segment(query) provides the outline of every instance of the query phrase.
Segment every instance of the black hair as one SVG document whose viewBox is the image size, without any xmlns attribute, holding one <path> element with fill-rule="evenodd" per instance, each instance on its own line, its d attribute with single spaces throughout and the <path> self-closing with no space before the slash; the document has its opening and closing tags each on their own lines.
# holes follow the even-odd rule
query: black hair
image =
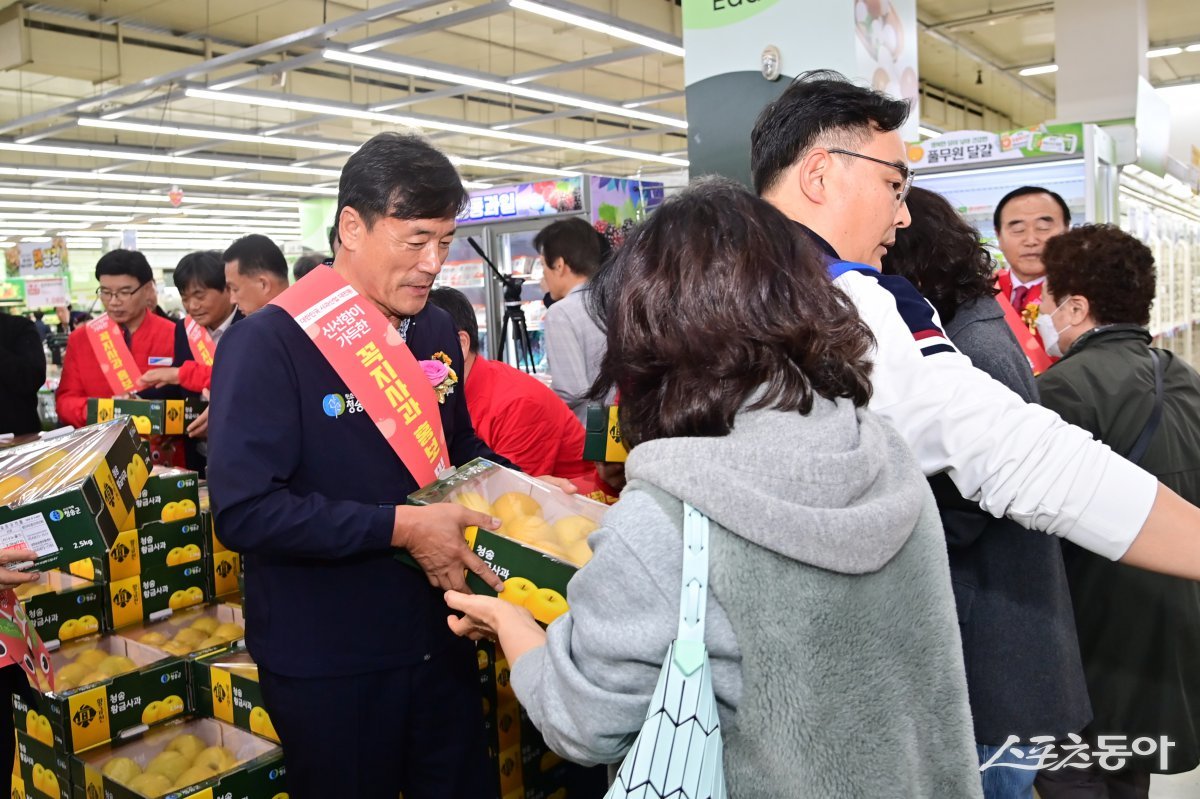
<svg viewBox="0 0 1200 799">
<path fill-rule="evenodd" d="M 914 186 L 908 195 L 907 203 L 911 216 L 911 225 L 897 231 L 896 240 L 882 260 L 883 273 L 900 275 L 908 279 L 935 308 L 944 324 L 953 319 L 961 305 L 979 298 L 996 296 L 992 253 L 981 242 L 978 231 L 962 218 L 945 198 L 934 192 Z"/>
<path fill-rule="evenodd" d="M 466 296 L 459 290 L 449 287 L 439 287 L 430 292 L 429 301 L 447 312 L 452 318 L 458 331 L 465 332 L 469 340 L 469 351 L 474 354 L 479 352 L 479 334 L 478 321 L 474 308 Z"/>
<path fill-rule="evenodd" d="M 349 207 L 356 209 L 369 229 L 381 217 L 386 216 L 404 220 L 455 218 L 468 200 L 468 195 L 456 170 L 445 155 L 419 136 L 385 132 L 376 135 L 360 147 L 347 161 L 342 170 L 334 228 L 338 227 L 343 209 Z"/>
<path fill-rule="evenodd" d="M 269 237 L 259 234 L 251 234 L 237 240 L 226 249 L 222 256 L 223 263 L 237 261 L 239 274 L 246 276 L 267 272 L 279 277 L 284 283 L 288 283 L 288 266 L 282 250 Z"/>
<path fill-rule="evenodd" d="M 335 218 L 334 223 L 328 230 L 328 241 L 331 252 L 336 252 L 340 244 L 340 236 L 337 222 L 337 218 Z"/>
<path fill-rule="evenodd" d="M 993 224 L 996 234 L 1000 234 L 1002 210 L 1012 200 L 1025 196 L 1043 194 L 1050 196 L 1058 205 L 1062 211 L 1064 224 L 1069 226 L 1071 221 L 1071 214 L 1068 206 L 1064 199 L 1057 193 L 1044 187 L 1030 186 L 1023 186 L 1008 193 L 1000 200 L 995 209 L 993 219 Z"/>
<path fill-rule="evenodd" d="M 98 280 L 102 276 L 130 276 L 134 278 L 142 285 L 153 281 L 154 277 L 150 264 L 142 252 L 134 250 L 117 249 L 104 254 L 97 262 L 95 269 L 95 276 Z"/>
<path fill-rule="evenodd" d="M 323 254 L 308 254 L 300 256 L 293 264 L 292 272 L 294 279 L 298 280 L 310 272 L 315 267 L 325 262 L 326 258 Z"/>
<path fill-rule="evenodd" d="M 861 407 L 869 402 L 872 335 L 847 296 L 829 280 L 820 255 L 778 209 L 729 179 L 711 178 L 699 181 L 666 202 L 631 232 L 603 272 L 607 347 L 593 392 L 614 384 L 619 392 L 621 434 L 632 444 L 663 437 L 727 435 L 745 406 L 809 413 L 816 397 L 844 398 Z M 753 314 L 729 313 L 729 308 L 754 308 Z"/>
<path fill-rule="evenodd" d="M 605 257 L 605 246 L 608 242 L 586 221 L 578 217 L 556 221 L 539 231 L 533 241 L 534 248 L 541 254 L 545 265 L 549 266 L 561 257 L 567 267 L 575 274 L 590 278 L 598 271 Z"/>
<path fill-rule="evenodd" d="M 197 285 L 202 288 L 224 291 L 226 287 L 224 265 L 220 252 L 211 250 L 193 252 L 184 256 L 178 263 L 172 277 L 175 286 L 181 294 L 185 293 L 191 285 Z"/>
<path fill-rule="evenodd" d="M 889 132 L 899 129 L 909 117 L 911 103 L 853 83 L 840 73 L 829 70 L 813 70 L 797 76 L 779 98 L 769 104 L 760 112 L 751 134 L 751 167 L 754 190 L 761 195 L 771 190 L 785 171 L 818 143 L 850 148 L 862 145 L 874 132 Z"/>
</svg>

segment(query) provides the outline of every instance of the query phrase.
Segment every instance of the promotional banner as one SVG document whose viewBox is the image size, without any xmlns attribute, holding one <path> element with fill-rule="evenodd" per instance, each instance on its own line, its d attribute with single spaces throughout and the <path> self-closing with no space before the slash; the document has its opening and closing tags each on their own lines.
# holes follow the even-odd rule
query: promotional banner
<svg viewBox="0 0 1200 799">
<path fill-rule="evenodd" d="M 292 316 L 350 390 L 421 487 L 433 482 L 449 467 L 449 455 L 443 431 L 438 397 L 427 373 L 427 362 L 418 363 L 398 332 L 374 305 L 364 299 L 334 269 L 315 269 L 271 302 Z"/>
<path fill-rule="evenodd" d="M 11 277 L 32 277 L 55 276 L 65 273 L 68 267 L 68 254 L 65 240 L 59 236 L 52 239 L 36 242 L 21 242 L 6 251 L 6 260 L 7 274 Z"/>
<path fill-rule="evenodd" d="M 136 364 L 119 326 L 105 313 L 86 324 L 86 334 L 95 356 L 114 395 L 128 394 L 133 391 L 142 374 Z"/>
<path fill-rule="evenodd" d="M 550 180 L 471 191 L 468 205 L 458 217 L 459 223 L 472 223 L 553 216 L 562 213 L 581 211 L 583 207 L 583 176 L 555 180 Z"/>
<path fill-rule="evenodd" d="M 983 131 L 958 131 L 950 132 L 908 146 L 909 164 L 916 168 L 974 164 L 1046 156 L 1078 155 L 1082 157 L 1084 142 L 1082 124 L 1040 125 L 998 133 Z"/>
</svg>

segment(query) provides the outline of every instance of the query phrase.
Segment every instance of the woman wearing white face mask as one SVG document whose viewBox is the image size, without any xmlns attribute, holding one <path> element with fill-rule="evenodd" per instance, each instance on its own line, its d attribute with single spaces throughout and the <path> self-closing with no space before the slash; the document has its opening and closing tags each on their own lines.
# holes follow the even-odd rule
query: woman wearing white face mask
<svg viewBox="0 0 1200 799">
<path fill-rule="evenodd" d="M 1113 226 L 1088 225 L 1049 240 L 1043 255 L 1047 279 L 1038 325 L 1050 354 L 1063 353 L 1063 359 L 1037 378 L 1042 404 L 1094 435 L 1192 503 L 1200 499 L 1200 374 L 1169 351 L 1150 348 L 1151 336 L 1145 327 L 1155 292 L 1154 258 L 1146 245 Z M 1157 749 L 1151 756 L 1132 756 L 1124 769 L 1110 773 L 1098 767 L 1041 772 L 1036 785 L 1043 799 L 1066 797 L 1147 797 L 1151 773 L 1181 773 L 1197 767 L 1200 756 L 1200 669 L 1200 583 L 1154 574 L 1106 560 L 1066 542 L 1063 549 L 1094 720 L 1084 732 L 1089 736 L 1124 735 L 1127 747 L 1137 738 L 1153 738 Z M 1164 738 L 1173 744 L 1163 755 Z"/>
</svg>

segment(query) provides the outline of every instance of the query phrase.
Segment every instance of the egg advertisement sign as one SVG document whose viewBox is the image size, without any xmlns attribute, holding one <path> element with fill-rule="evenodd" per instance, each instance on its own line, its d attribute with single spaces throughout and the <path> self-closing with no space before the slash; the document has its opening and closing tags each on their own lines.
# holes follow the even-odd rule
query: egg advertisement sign
<svg viewBox="0 0 1200 799">
<path fill-rule="evenodd" d="M 915 0 L 853 0 L 858 75 L 869 80 L 872 87 L 896 97 L 913 101 L 913 112 L 909 118 L 909 124 L 915 128 L 919 115 L 917 104 L 919 97 L 917 49 L 917 21 Z"/>
</svg>

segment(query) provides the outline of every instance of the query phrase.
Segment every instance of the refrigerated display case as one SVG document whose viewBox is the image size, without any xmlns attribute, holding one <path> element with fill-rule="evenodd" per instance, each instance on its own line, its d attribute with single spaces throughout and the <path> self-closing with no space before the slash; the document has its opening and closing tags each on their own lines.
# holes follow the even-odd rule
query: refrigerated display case
<svg viewBox="0 0 1200 799">
<path fill-rule="evenodd" d="M 1117 220 L 1117 193 L 1119 170 L 1115 163 L 1115 148 L 1111 138 L 1101 129 L 1093 125 L 1043 126 L 998 134 L 973 131 L 951 133 L 910 147 L 910 156 L 917 170 L 916 185 L 943 195 L 979 230 L 982 238 L 992 248 L 1000 266 L 1006 266 L 999 251 L 993 223 L 993 212 L 1000 199 L 1011 190 L 1028 185 L 1044 187 L 1061 194 L 1071 211 L 1073 224 L 1113 222 Z M 965 156 L 961 162 L 936 158 L 932 164 L 927 156 L 948 147 L 952 153 L 964 152 Z M 973 145 L 953 146 L 955 139 L 977 142 Z M 912 158 L 919 151 L 922 159 Z"/>
<path fill-rule="evenodd" d="M 542 326 L 546 309 L 543 303 L 545 291 L 539 285 L 542 275 L 542 262 L 532 242 L 539 231 L 558 219 L 576 217 L 585 219 L 616 247 L 622 242 L 625 234 L 663 199 L 662 183 L 582 175 L 575 177 L 471 191 L 471 203 L 459 218 L 458 231 L 437 284 L 461 289 L 473 304 L 480 324 L 480 348 L 485 355 L 526 369 L 525 348 L 513 334 L 514 321 L 505 326 L 504 285 L 470 244 L 473 239 L 503 275 L 523 280 L 520 290 L 519 308 L 528 330 L 534 373 L 547 375 Z"/>
</svg>

